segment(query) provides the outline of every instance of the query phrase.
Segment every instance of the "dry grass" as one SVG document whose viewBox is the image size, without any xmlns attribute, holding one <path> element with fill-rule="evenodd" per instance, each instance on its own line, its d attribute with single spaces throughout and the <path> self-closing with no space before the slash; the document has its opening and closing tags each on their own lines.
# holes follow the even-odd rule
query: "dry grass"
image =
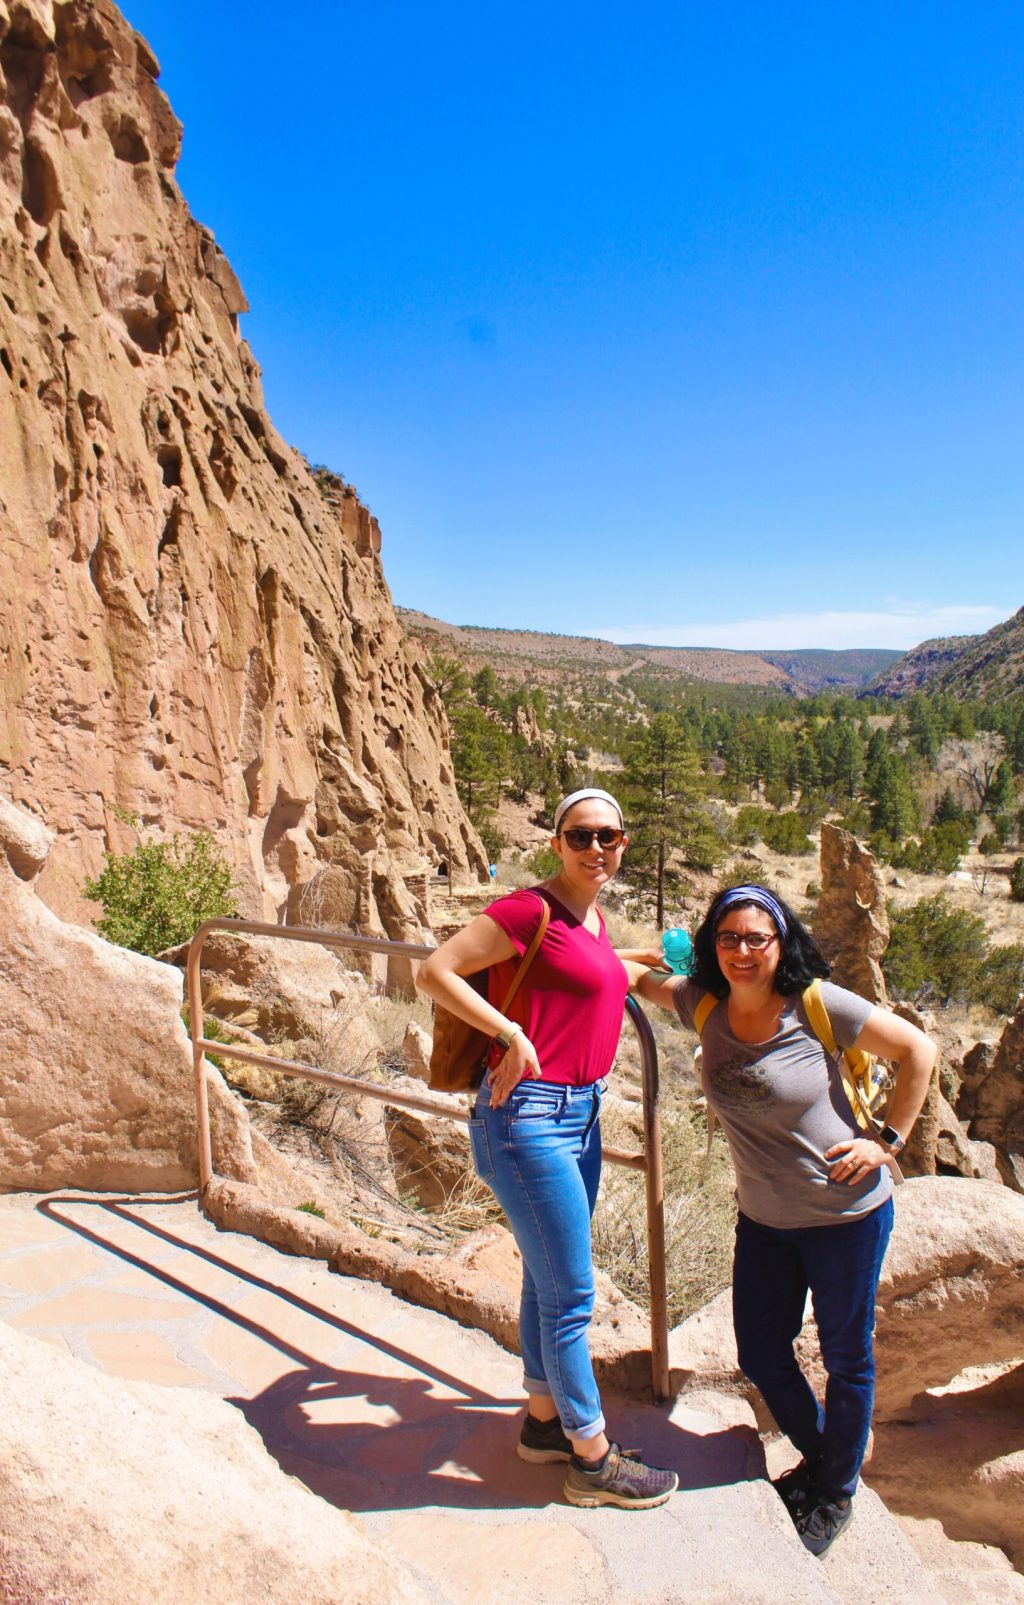
<svg viewBox="0 0 1024 1605">
<path fill-rule="evenodd" d="M 670 1325 L 676 1323 L 706 1304 L 731 1281 L 732 1236 L 734 1227 L 733 1175 L 724 1141 L 716 1136 L 710 1156 L 706 1156 L 706 1125 L 699 1109 L 681 1107 L 662 1114 L 662 1140 L 665 1187 L 666 1258 Z M 594 1260 L 640 1307 L 649 1308 L 649 1267 L 644 1179 L 641 1174 L 608 1164 L 605 1168 L 593 1226 Z M 619 1136 L 615 1116 L 602 1120 L 602 1135 L 609 1145 L 634 1146 L 626 1135 Z"/>
</svg>

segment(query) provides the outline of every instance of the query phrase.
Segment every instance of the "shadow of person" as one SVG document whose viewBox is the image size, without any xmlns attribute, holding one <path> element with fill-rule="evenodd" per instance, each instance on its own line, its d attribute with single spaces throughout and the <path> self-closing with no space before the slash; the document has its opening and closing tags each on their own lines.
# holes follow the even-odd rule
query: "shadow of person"
<svg viewBox="0 0 1024 1605">
<path fill-rule="evenodd" d="M 507 1402 L 454 1394 L 424 1378 L 304 1367 L 284 1374 L 254 1397 L 232 1399 L 283 1469 L 337 1507 L 364 1513 L 440 1506 L 463 1509 L 539 1508 L 560 1500 L 565 1464 L 534 1465 L 522 1462 L 514 1453 L 523 1409 Z M 664 1408 L 611 1398 L 609 1412 L 624 1424 L 621 1436 L 626 1447 L 641 1444 L 648 1461 L 678 1471 L 681 1489 L 699 1489 L 746 1481 L 764 1474 L 764 1459 L 752 1428 L 715 1429 L 710 1417 L 684 1413 L 683 1421 L 671 1419 Z"/>
</svg>

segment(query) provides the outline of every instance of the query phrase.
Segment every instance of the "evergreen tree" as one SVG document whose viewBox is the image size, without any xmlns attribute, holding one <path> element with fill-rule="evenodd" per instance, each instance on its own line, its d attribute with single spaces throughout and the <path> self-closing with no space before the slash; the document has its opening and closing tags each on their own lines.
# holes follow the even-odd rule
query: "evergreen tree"
<svg viewBox="0 0 1024 1605">
<path fill-rule="evenodd" d="M 708 852 L 712 831 L 701 804 L 702 788 L 696 753 L 675 719 L 669 714 L 656 714 L 647 729 L 634 740 L 627 755 L 622 790 L 628 804 L 632 841 L 628 864 L 630 870 L 653 879 L 656 902 L 656 923 L 659 930 L 664 927 L 666 870 L 670 850 Z"/>
</svg>

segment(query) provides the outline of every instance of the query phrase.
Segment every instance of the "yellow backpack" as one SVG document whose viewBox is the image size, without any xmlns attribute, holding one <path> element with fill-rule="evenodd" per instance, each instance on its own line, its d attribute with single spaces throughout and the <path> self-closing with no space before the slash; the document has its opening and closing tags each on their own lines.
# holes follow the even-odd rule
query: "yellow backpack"
<svg viewBox="0 0 1024 1605">
<path fill-rule="evenodd" d="M 874 1056 L 862 1049 L 852 1048 L 838 1049 L 833 1029 L 821 992 L 821 982 L 816 977 L 802 993 L 802 999 L 811 1028 L 829 1056 L 838 1066 L 842 1074 L 844 1087 L 858 1126 L 865 1131 L 880 1129 L 881 1121 L 872 1113 L 883 1096 L 886 1084 L 886 1074 Z M 720 1000 L 711 993 L 703 993 L 694 1010 L 694 1029 L 700 1039 L 709 1015 Z M 715 1125 L 715 1117 L 709 1105 L 707 1113 L 709 1150 Z"/>
</svg>

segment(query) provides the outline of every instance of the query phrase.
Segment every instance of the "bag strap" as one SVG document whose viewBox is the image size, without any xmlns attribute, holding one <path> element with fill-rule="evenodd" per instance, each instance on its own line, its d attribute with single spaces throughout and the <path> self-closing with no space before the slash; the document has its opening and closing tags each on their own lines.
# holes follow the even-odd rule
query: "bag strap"
<svg viewBox="0 0 1024 1605">
<path fill-rule="evenodd" d="M 542 908 L 541 917 L 531 942 L 520 960 L 501 1008 L 502 1013 L 506 1012 L 526 975 L 539 949 L 550 920 L 550 906 L 547 901 L 538 895 Z"/>
<path fill-rule="evenodd" d="M 694 1029 L 699 1039 L 702 1035 L 703 1029 L 710 1014 L 720 1000 L 713 993 L 705 992 L 699 1000 L 694 1010 L 693 1021 Z"/>
<path fill-rule="evenodd" d="M 857 1123 L 865 1132 L 877 1132 L 882 1124 L 874 1114 L 863 1090 L 853 1076 L 844 1051 L 838 1048 L 830 1018 L 821 993 L 821 981 L 816 977 L 803 992 L 802 998 L 811 1028 L 842 1074 L 847 1094 Z M 894 1156 L 887 1154 L 886 1163 L 895 1184 L 901 1183 L 905 1178 Z"/>
</svg>

